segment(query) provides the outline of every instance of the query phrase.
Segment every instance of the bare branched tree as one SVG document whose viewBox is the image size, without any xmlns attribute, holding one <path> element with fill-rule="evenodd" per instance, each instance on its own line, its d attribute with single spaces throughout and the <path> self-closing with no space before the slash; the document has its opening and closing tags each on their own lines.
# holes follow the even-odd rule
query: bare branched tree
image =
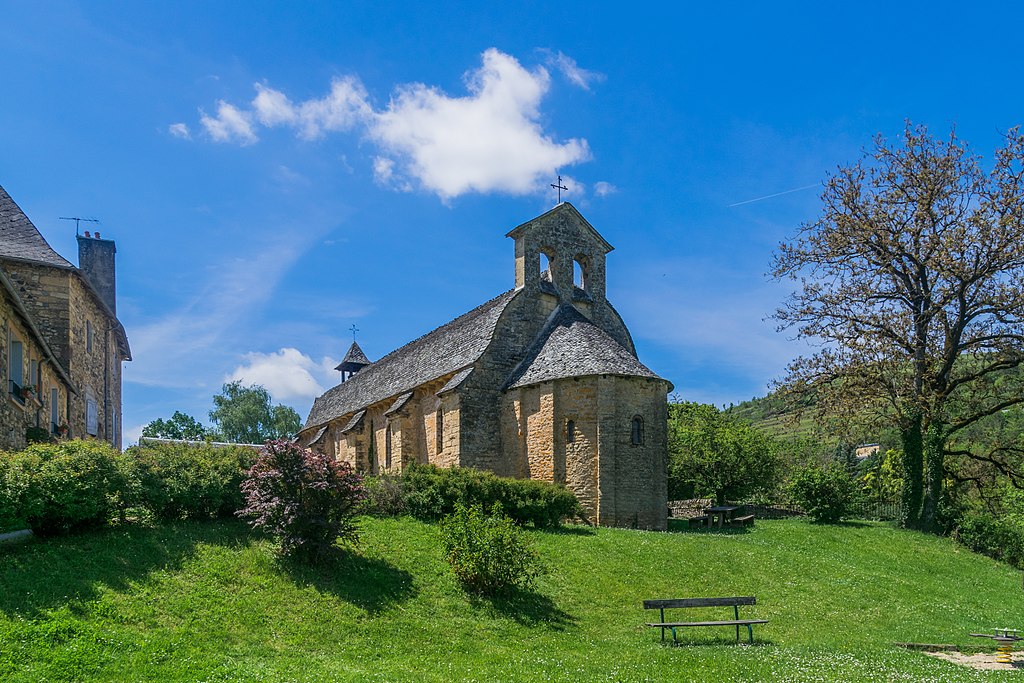
<svg viewBox="0 0 1024 683">
<path fill-rule="evenodd" d="M 818 353 L 793 361 L 783 385 L 795 394 L 813 394 L 822 413 L 846 419 L 863 418 L 896 425 L 901 433 L 904 455 L 906 526 L 934 530 L 949 457 L 966 458 L 995 471 L 1010 471 L 1012 482 L 1022 483 L 1007 451 L 980 453 L 957 442 L 957 435 L 987 417 L 1024 401 L 1024 373 L 1015 370 L 1024 362 L 1024 137 L 1016 128 L 1008 132 L 990 171 L 983 170 L 979 159 L 952 132 L 946 140 L 933 138 L 925 127 L 908 124 L 898 146 L 879 136 L 863 159 L 836 172 L 824 183 L 822 214 L 779 247 L 772 264 L 773 276 L 798 281 L 797 291 L 774 313 L 781 329 L 795 329 L 798 336 L 820 344 Z"/>
</svg>

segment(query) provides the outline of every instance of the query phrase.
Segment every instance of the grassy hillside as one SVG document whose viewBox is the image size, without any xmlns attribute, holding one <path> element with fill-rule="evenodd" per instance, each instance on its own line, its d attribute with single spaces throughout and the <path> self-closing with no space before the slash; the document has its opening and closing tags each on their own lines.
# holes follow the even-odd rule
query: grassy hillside
<svg viewBox="0 0 1024 683">
<path fill-rule="evenodd" d="M 362 553 L 329 570 L 288 570 L 274 562 L 272 544 L 235 523 L 196 523 L 151 529 L 127 528 L 0 549 L 0 681 L 356 681 L 543 680 L 566 681 L 895 681 L 1012 680 L 1013 673 L 982 674 L 891 645 L 897 641 L 975 644 L 967 633 L 996 626 L 1024 626 L 1020 573 L 940 539 L 873 524 L 821 528 L 802 521 L 760 521 L 749 533 L 661 533 L 573 528 L 559 533 L 530 532 L 549 569 L 534 592 L 499 601 L 471 601 L 457 587 L 437 548 L 435 527 L 411 520 L 365 520 Z M 756 594 L 759 604 L 744 613 L 771 621 L 755 630 L 756 646 L 736 646 L 728 629 L 690 629 L 683 647 L 664 647 L 640 605 L 644 598 Z"/>
</svg>

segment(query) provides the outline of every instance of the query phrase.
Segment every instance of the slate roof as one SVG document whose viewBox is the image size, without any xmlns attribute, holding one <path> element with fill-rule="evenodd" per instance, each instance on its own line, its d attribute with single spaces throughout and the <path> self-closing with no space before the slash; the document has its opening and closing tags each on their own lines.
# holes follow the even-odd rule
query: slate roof
<svg viewBox="0 0 1024 683">
<path fill-rule="evenodd" d="M 516 289 L 502 294 L 448 323 L 396 350 L 364 368 L 350 379 L 334 387 L 315 400 L 304 428 L 309 429 L 387 398 L 411 391 L 417 386 L 467 367 L 478 359 L 491 341 L 498 318 L 516 294 Z"/>
<path fill-rule="evenodd" d="M 336 370 L 353 371 L 357 371 L 371 363 L 356 342 L 354 340 L 341 363 L 335 368 Z"/>
<path fill-rule="evenodd" d="M 537 339 L 528 350 L 525 357 L 506 382 L 506 388 L 515 388 L 563 378 L 599 375 L 611 375 L 645 377 L 655 379 L 662 379 L 645 366 L 628 350 L 615 341 L 612 337 L 592 323 L 573 306 L 563 304 L 554 312 Z"/>
<path fill-rule="evenodd" d="M 2 186 L 0 186 L 0 256 L 20 259 L 42 263 L 63 268 L 74 268 L 74 266 L 52 249 L 35 226 Z"/>
</svg>

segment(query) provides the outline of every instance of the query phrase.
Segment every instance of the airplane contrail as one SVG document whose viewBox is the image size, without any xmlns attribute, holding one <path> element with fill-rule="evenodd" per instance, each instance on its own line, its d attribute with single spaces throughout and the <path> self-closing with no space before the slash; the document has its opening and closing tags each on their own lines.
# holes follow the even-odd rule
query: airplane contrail
<svg viewBox="0 0 1024 683">
<path fill-rule="evenodd" d="M 729 208 L 760 201 L 776 197 L 787 194 L 821 186 L 817 183 L 768 195 L 748 200 L 742 201 L 728 205 L 727 208 Z"/>
</svg>

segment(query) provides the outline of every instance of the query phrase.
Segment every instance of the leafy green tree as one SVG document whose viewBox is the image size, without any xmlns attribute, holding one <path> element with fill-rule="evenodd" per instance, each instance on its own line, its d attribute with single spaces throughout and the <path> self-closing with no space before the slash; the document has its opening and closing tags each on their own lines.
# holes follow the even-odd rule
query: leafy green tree
<svg viewBox="0 0 1024 683">
<path fill-rule="evenodd" d="M 673 498 L 694 494 L 698 496 L 712 496 L 720 505 L 728 499 L 737 500 L 756 493 L 773 489 L 778 484 L 779 466 L 776 443 L 773 438 L 755 427 L 721 412 L 714 406 L 695 403 L 679 403 L 669 405 L 669 495 Z"/>
<path fill-rule="evenodd" d="M 943 141 L 908 123 L 898 146 L 879 136 L 865 159 L 840 169 L 824 183 L 821 216 L 802 226 L 793 240 L 781 244 L 772 265 L 773 276 L 798 281 L 798 289 L 775 314 L 781 329 L 795 329 L 798 336 L 818 343 L 820 351 L 792 362 L 785 382 L 795 396 L 814 397 L 822 413 L 846 422 L 858 418 L 899 428 L 902 454 L 904 526 L 938 531 L 951 457 L 1003 471 L 1024 486 L 1024 476 L 1008 464 L 1018 455 L 1002 446 L 982 452 L 957 439 L 962 432 L 987 417 L 1024 402 L 1024 374 L 1017 372 L 1024 359 L 1024 134 L 1011 129 L 990 170 L 983 170 L 977 157 L 953 134 Z"/>
<path fill-rule="evenodd" d="M 216 428 L 218 438 L 231 442 L 257 444 L 268 440 L 293 438 L 301 427 L 301 418 L 295 410 L 283 405 L 272 405 L 270 393 L 260 385 L 243 386 L 240 381 L 224 383 L 221 393 L 213 397 L 214 409 L 210 411 L 209 415 Z"/>
<path fill-rule="evenodd" d="M 171 417 L 166 420 L 159 418 L 151 422 L 144 427 L 142 433 L 143 437 L 199 441 L 204 440 L 207 435 L 207 429 L 193 417 L 176 410 Z"/>
</svg>

